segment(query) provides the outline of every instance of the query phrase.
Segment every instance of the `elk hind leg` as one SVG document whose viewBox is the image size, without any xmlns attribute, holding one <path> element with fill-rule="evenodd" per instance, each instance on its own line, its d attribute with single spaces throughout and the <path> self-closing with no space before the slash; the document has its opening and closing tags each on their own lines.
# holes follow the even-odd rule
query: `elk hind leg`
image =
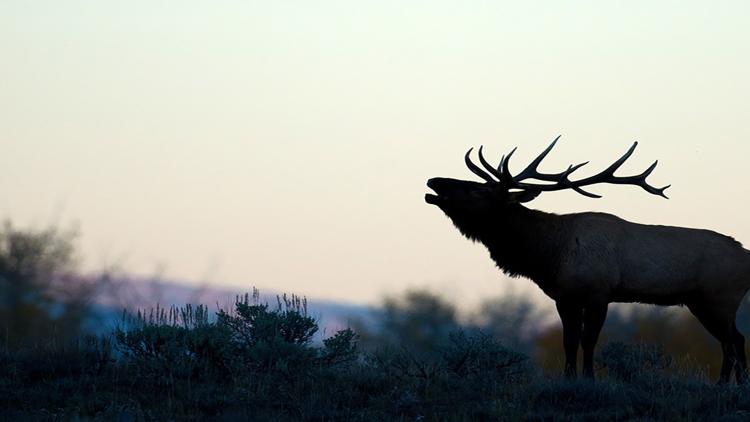
<svg viewBox="0 0 750 422">
<path fill-rule="evenodd" d="M 722 364 L 720 374 L 719 383 L 726 383 L 730 381 L 732 371 L 737 363 L 738 352 L 736 350 L 736 345 L 739 339 L 735 336 L 735 312 L 727 313 L 705 305 L 688 305 L 690 310 L 707 330 L 713 336 L 720 342 L 723 355 Z M 744 349 L 742 353 L 744 356 Z"/>
<path fill-rule="evenodd" d="M 739 331 L 733 322 L 733 336 L 732 340 L 736 355 L 736 359 L 734 369 L 735 373 L 735 377 L 737 384 L 743 384 L 747 382 L 748 378 L 747 367 L 747 363 L 745 351 L 745 338 Z"/>
</svg>

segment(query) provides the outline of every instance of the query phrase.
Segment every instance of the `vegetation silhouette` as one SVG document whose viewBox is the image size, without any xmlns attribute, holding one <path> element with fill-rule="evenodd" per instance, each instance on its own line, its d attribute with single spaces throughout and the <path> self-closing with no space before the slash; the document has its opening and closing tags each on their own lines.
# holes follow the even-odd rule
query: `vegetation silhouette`
<svg viewBox="0 0 750 422">
<path fill-rule="evenodd" d="M 457 330 L 461 327 L 456 308 L 443 297 L 430 291 L 417 289 L 404 292 L 400 297 L 389 296 L 384 299 L 380 307 L 374 310 L 373 319 L 374 323 L 369 325 L 360 320 L 351 321 L 353 328 L 361 336 L 360 345 L 364 350 L 373 351 L 383 348 L 405 349 L 410 353 L 425 355 L 433 353 L 448 342 L 450 333 Z"/>
<path fill-rule="evenodd" d="M 360 349 L 371 352 L 385 348 L 405 350 L 412 354 L 427 355 L 433 354 L 451 341 L 449 336 L 456 331 L 472 333 L 481 333 L 515 350 L 532 355 L 537 336 L 542 333 L 542 329 L 534 323 L 543 312 L 525 295 L 511 292 L 499 298 L 488 298 L 480 303 L 477 310 L 463 316 L 449 297 L 426 289 L 410 289 L 397 296 L 386 296 L 380 306 L 374 309 L 372 317 L 367 325 L 361 318 L 352 320 L 351 327 L 360 335 Z"/>
<path fill-rule="evenodd" d="M 257 294 L 240 297 L 231 309 L 210 310 L 205 305 L 163 308 L 125 314 L 121 325 L 112 336 L 46 343 L 32 349 L 0 350 L 0 404 L 6 417 L 24 420 L 58 419 L 65 420 L 257 420 L 261 421 L 322 420 L 372 421 L 377 420 L 632 420 L 741 420 L 750 414 L 750 402 L 745 388 L 708 384 L 704 375 L 681 369 L 659 344 L 608 342 L 595 359 L 602 369 L 602 378 L 598 383 L 545 377 L 525 354 L 514 350 L 465 321 L 462 328 L 432 331 L 446 336 L 423 353 L 412 347 L 424 342 L 402 334 L 414 326 L 409 323 L 392 325 L 386 331 L 405 347 L 382 347 L 370 352 L 359 349 L 359 335 L 349 328 L 335 333 L 317 344 L 310 340 L 319 328 L 304 306 L 304 299 L 280 296 L 275 304 L 261 303 Z M 396 298 L 400 321 L 429 319 L 427 303 L 439 303 L 445 312 L 424 323 L 428 326 L 457 326 L 446 314 L 462 319 L 448 300 L 422 291 Z"/>
<path fill-rule="evenodd" d="M 336 420 L 359 421 L 386 420 L 516 420 L 713 419 L 742 420 L 750 414 L 747 389 L 706 384 L 705 370 L 716 363 L 701 360 L 712 353 L 681 357 L 681 350 L 707 351 L 711 338 L 693 327 L 694 319 L 653 307 L 627 313 L 614 306 L 602 333 L 606 343 L 594 359 L 601 376 L 598 384 L 545 376 L 545 370 L 559 363 L 547 360 L 559 356 L 559 327 L 539 327 L 540 311 L 522 293 L 487 299 L 474 311 L 460 309 L 446 296 L 419 289 L 385 299 L 373 323 L 361 331 L 356 327 L 333 332 L 317 343 L 314 334 L 325 330 L 307 311 L 307 300 L 293 295 L 280 295 L 271 303 L 262 303 L 258 291 L 237 298 L 231 307 L 211 309 L 202 304 L 124 312 L 118 328 L 108 335 L 88 336 L 82 319 L 69 330 L 58 330 L 66 296 L 55 293 L 59 274 L 67 274 L 65 280 L 78 281 L 72 232 L 53 230 L 18 230 L 7 224 L 5 233 L 12 233 L 14 257 L 26 256 L 23 267 L 49 270 L 9 272 L 27 291 L 19 308 L 4 308 L 4 312 L 23 312 L 30 307 L 39 311 L 24 314 L 28 337 L 7 337 L 0 351 L 0 406 L 4 419 L 33 420 Z M 13 285 L 2 283 L 2 297 L 8 298 Z M 746 306 L 739 321 L 750 322 Z M 74 315 L 85 315 L 89 308 L 84 306 Z"/>
<path fill-rule="evenodd" d="M 576 180 L 568 179 L 572 173 L 587 163 L 572 165 L 560 173 L 541 173 L 538 166 L 558 141 L 559 136 L 518 175 L 511 174 L 508 164 L 515 149 L 501 159 L 497 169 L 488 163 L 479 148 L 479 159 L 485 171 L 470 160 L 471 148 L 465 155 L 465 163 L 473 173 L 484 179 L 484 183 L 445 178 L 432 178 L 426 183 L 436 194 L 426 194 L 425 202 L 438 206 L 465 237 L 485 245 L 499 268 L 511 276 L 525 276 L 532 280 L 555 302 L 563 327 L 563 346 L 565 354 L 565 375 L 576 377 L 578 348 L 583 349 L 583 375 L 594 377 L 594 349 L 606 318 L 609 302 L 636 302 L 663 305 L 685 305 L 721 344 L 723 358 L 719 378 L 720 382 L 728 382 L 733 372 L 738 383 L 747 381 L 747 368 L 744 340 L 736 325 L 737 310 L 750 286 L 750 253 L 732 238 L 711 231 L 668 226 L 635 224 L 610 214 L 589 212 L 559 215 L 526 208 L 522 204 L 531 201 L 543 192 L 571 189 L 587 197 L 600 197 L 582 188 L 599 183 L 638 185 L 649 193 L 665 197 L 665 187 L 655 188 L 645 181 L 656 166 L 657 161 L 639 175 L 622 177 L 613 175 L 635 150 L 637 143 L 606 169 L 592 176 Z M 551 183 L 529 183 L 529 178 Z"/>
<path fill-rule="evenodd" d="M 77 271 L 77 260 L 74 243 L 76 231 L 72 229 L 63 231 L 55 227 L 25 230 L 14 227 L 10 221 L 5 221 L 0 230 L 0 347 L 8 349 L 17 349 L 48 341 L 52 338 L 65 339 L 77 337 L 84 332 L 91 300 L 95 291 L 96 284 L 80 276 Z"/>
</svg>

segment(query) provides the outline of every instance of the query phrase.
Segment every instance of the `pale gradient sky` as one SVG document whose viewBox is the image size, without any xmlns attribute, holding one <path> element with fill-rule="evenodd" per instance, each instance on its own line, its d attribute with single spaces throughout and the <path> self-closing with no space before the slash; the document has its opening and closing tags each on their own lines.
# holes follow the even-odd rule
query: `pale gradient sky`
<svg viewBox="0 0 750 422">
<path fill-rule="evenodd" d="M 423 202 L 426 178 L 437 176 L 472 178 L 461 157 L 469 147 L 484 144 L 495 159 L 517 144 L 516 171 L 560 133 L 564 138 L 545 163 L 550 171 L 584 159 L 592 161 L 582 176 L 605 167 L 637 139 L 641 143 L 622 173 L 636 173 L 658 158 L 661 162 L 648 181 L 655 185 L 671 184 L 668 202 L 634 187 L 604 186 L 591 189 L 606 196 L 596 201 L 569 192 L 548 193 L 531 206 L 552 212 L 606 211 L 633 221 L 710 228 L 750 244 L 749 161 L 750 151 L 750 2 L 620 2 L 266 1 L 4 1 L 0 5 L 0 215 L 22 225 L 79 221 L 85 268 L 93 270 L 115 261 L 134 273 L 149 274 L 163 267 L 165 277 L 196 281 L 205 278 L 243 290 L 253 285 L 327 298 L 373 304 L 383 294 L 423 285 L 468 302 L 505 292 L 511 285 L 530 286 L 526 281 L 509 282 L 496 270 L 484 249 L 462 238 L 438 209 Z"/>
</svg>

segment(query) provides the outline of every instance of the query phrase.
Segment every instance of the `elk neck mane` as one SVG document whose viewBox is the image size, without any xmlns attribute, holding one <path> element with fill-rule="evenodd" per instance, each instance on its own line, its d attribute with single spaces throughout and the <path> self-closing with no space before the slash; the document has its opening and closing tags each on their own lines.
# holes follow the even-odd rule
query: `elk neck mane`
<svg viewBox="0 0 750 422">
<path fill-rule="evenodd" d="M 504 273 L 512 277 L 524 276 L 540 284 L 553 278 L 559 263 L 560 247 L 566 234 L 564 222 L 565 216 L 527 208 L 519 204 L 514 204 L 502 215 L 485 222 L 487 229 L 473 239 L 482 243 L 487 247 L 493 260 Z"/>
</svg>

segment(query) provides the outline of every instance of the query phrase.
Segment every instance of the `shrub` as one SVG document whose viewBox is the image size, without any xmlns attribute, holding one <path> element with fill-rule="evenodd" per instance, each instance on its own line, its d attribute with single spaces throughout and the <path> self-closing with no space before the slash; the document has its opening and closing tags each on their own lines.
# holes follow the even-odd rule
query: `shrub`
<svg viewBox="0 0 750 422">
<path fill-rule="evenodd" d="M 662 347 L 658 345 L 638 343 L 634 344 L 627 344 L 620 342 L 610 342 L 603 347 L 597 357 L 597 362 L 607 369 L 609 376 L 622 381 L 631 381 L 649 371 L 666 369 L 671 367 L 672 363 L 672 358 L 664 354 Z"/>
<path fill-rule="evenodd" d="M 219 311 L 217 325 L 226 328 L 231 334 L 232 346 L 237 357 L 257 371 L 271 369 L 287 372 L 302 368 L 316 358 L 316 352 L 309 344 L 318 327 L 314 319 L 307 314 L 306 300 L 296 296 L 278 295 L 276 309 L 269 309 L 269 304 L 259 303 L 259 294 L 256 289 L 252 296 L 236 300 L 234 312 Z"/>
<path fill-rule="evenodd" d="M 96 286 L 76 273 L 77 261 L 74 243 L 76 236 L 75 230 L 61 231 L 55 227 L 38 230 L 19 230 L 7 220 L 0 229 L 0 333 L 0 347 L 10 349 L 33 347 L 49 342 L 52 337 L 61 340 L 77 337 L 83 333 L 83 325 L 89 311 L 88 303 Z"/>
<path fill-rule="evenodd" d="M 443 351 L 442 357 L 447 369 L 459 376 L 488 376 L 502 379 L 527 373 L 530 367 L 528 357 L 522 353 L 516 352 L 505 347 L 491 336 L 480 331 L 469 334 L 460 330 L 449 334 L 450 341 Z"/>
<path fill-rule="evenodd" d="M 119 327 L 114 331 L 118 348 L 128 362 L 142 371 L 159 375 L 168 374 L 169 378 L 158 378 L 163 381 L 168 381 L 176 377 L 181 378 L 204 377 L 210 375 L 222 375 L 226 373 L 227 365 L 230 360 L 230 332 L 223 326 L 208 322 L 208 310 L 204 305 L 194 306 L 188 305 L 183 308 L 172 307 L 168 309 L 158 308 L 147 315 L 140 312 L 133 316 L 125 314 L 123 318 L 123 327 Z"/>
<path fill-rule="evenodd" d="M 332 365 L 350 363 L 357 358 L 357 349 L 358 335 L 352 330 L 348 328 L 337 332 L 332 336 L 322 341 L 324 346 L 321 351 L 320 359 L 327 364 Z"/>
<path fill-rule="evenodd" d="M 399 348 L 404 347 L 417 354 L 433 353 L 436 349 L 445 345 L 448 340 L 449 333 L 456 330 L 460 327 L 458 320 L 457 311 L 454 306 L 441 296 L 425 290 L 409 290 L 400 297 L 389 297 L 385 299 L 381 309 L 374 314 L 378 327 L 368 327 L 361 323 L 356 327 L 358 332 L 362 337 L 363 348 L 372 351 L 386 346 Z"/>
</svg>

